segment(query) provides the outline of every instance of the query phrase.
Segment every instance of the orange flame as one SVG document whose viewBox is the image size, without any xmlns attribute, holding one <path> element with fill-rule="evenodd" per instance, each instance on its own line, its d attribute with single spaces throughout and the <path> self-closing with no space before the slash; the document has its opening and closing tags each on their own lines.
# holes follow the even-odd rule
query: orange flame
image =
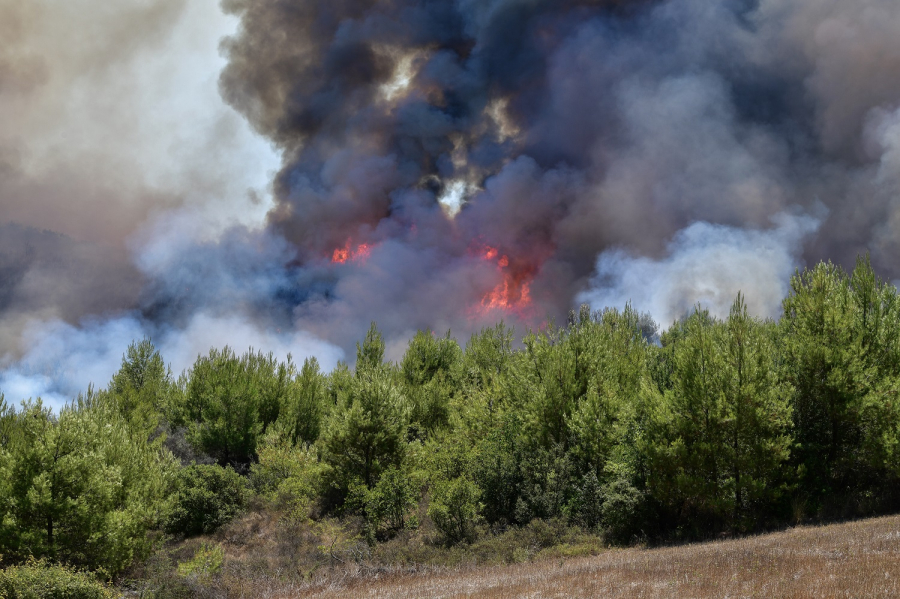
<svg viewBox="0 0 900 599">
<path fill-rule="evenodd" d="M 332 263 L 343 264 L 349 261 L 354 262 L 359 262 L 364 261 L 370 256 L 372 248 L 371 244 L 360 244 L 353 249 L 351 241 L 348 239 L 344 246 L 340 248 L 336 248 L 333 252 L 331 259 Z"/>
<path fill-rule="evenodd" d="M 484 246 L 480 251 L 480 256 L 483 260 L 492 262 L 496 261 L 496 265 L 502 276 L 502 281 L 490 291 L 482 297 L 480 304 L 475 310 L 482 314 L 496 309 L 521 313 L 531 306 L 532 301 L 530 293 L 530 287 L 534 272 L 532 267 L 511 267 L 511 261 L 507 255 L 501 255 L 498 249 L 490 246 Z"/>
</svg>

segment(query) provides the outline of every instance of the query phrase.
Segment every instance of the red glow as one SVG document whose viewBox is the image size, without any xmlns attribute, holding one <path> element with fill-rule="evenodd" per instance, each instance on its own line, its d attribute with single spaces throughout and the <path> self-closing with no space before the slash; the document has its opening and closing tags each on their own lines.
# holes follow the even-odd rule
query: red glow
<svg viewBox="0 0 900 599">
<path fill-rule="evenodd" d="M 360 262 L 364 261 L 370 256 L 372 248 L 371 244 L 361 244 L 353 248 L 350 240 L 348 239 L 344 246 L 333 251 L 331 262 L 338 264 L 343 264 L 347 262 Z"/>
<path fill-rule="evenodd" d="M 496 266 L 502 277 L 502 281 L 482 297 L 480 304 L 474 309 L 478 313 L 483 314 L 495 310 L 500 310 L 517 313 L 523 315 L 532 304 L 530 289 L 535 270 L 532 266 L 528 265 L 517 264 L 506 255 L 501 255 L 497 247 L 484 246 L 477 251 L 481 259 L 490 262 L 495 262 Z"/>
</svg>

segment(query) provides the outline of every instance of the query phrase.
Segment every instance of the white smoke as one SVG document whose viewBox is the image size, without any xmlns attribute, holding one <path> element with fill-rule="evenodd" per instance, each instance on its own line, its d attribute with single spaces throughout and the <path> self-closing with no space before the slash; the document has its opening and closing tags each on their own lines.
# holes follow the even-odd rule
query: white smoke
<svg viewBox="0 0 900 599">
<path fill-rule="evenodd" d="M 782 213 L 774 218 L 775 227 L 767 230 L 744 229 L 701 222 L 695 223 L 677 233 L 667 248 L 667 255 L 659 260 L 633 255 L 621 249 L 605 251 L 599 256 L 590 289 L 578 295 L 578 303 L 589 303 L 593 309 L 624 306 L 628 301 L 640 312 L 649 312 L 664 328 L 686 314 L 698 303 L 717 317 L 726 317 L 738 292 L 744 292 L 749 310 L 758 316 L 772 318 L 779 317 L 782 299 L 787 295 L 790 277 L 796 269 L 803 239 L 817 230 L 821 220 L 805 215 Z"/>
<path fill-rule="evenodd" d="M 0 391 L 9 403 L 15 404 L 21 400 L 41 398 L 45 404 L 57 410 L 93 385 L 95 389 L 104 388 L 121 365 L 122 358 L 129 344 L 146 337 L 151 338 L 175 376 L 192 366 L 198 355 L 206 355 L 211 348 L 222 348 L 227 345 L 239 353 L 252 349 L 273 354 L 279 361 L 285 361 L 290 354 L 295 363 L 301 363 L 305 358 L 315 356 L 326 370 L 331 370 L 344 355 L 341 350 L 302 331 L 289 330 L 281 331 L 261 328 L 240 315 L 218 316 L 200 313 L 193 316 L 185 328 L 155 331 L 131 315 L 108 320 L 89 320 L 76 327 L 61 321 L 35 323 L 25 331 L 23 342 L 29 349 L 21 360 L 5 360 L 6 368 L 0 372 Z"/>
</svg>

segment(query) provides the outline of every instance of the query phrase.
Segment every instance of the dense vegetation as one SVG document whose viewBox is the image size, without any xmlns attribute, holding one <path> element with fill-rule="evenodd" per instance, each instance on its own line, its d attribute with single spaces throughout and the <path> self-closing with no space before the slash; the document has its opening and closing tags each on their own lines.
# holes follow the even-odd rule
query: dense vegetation
<svg viewBox="0 0 900 599">
<path fill-rule="evenodd" d="M 314 358 L 299 367 L 260 353 L 211 350 L 176 380 L 148 339 L 131 345 L 106 390 L 89 390 L 57 415 L 31 399 L 14 409 L 0 399 L 0 555 L 5 565 L 48 560 L 114 577 L 166 539 L 211 532 L 257 501 L 293 520 L 355 520 L 371 545 L 427 523 L 437 544 L 458 545 L 543 521 L 573 525 L 617 543 L 700 538 L 724 532 L 746 533 L 793 522 L 848 517 L 896 510 L 900 505 L 900 304 L 895 287 L 879 280 L 865 259 L 850 274 L 827 262 L 794 276 L 779 322 L 751 317 L 740 294 L 726 319 L 719 320 L 700 308 L 658 335 L 653 321 L 631 309 L 572 313 L 564 326 L 549 325 L 515 343 L 513 331 L 501 324 L 474 334 L 463 349 L 451 336 L 419 331 L 398 364 L 384 361 L 384 341 L 374 324 L 357 347 L 356 365 L 323 373 Z"/>
</svg>

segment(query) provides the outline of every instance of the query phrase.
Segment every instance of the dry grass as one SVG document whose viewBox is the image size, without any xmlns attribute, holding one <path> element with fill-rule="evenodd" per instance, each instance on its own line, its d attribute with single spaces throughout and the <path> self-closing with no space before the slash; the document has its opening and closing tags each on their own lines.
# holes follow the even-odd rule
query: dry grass
<svg viewBox="0 0 900 599">
<path fill-rule="evenodd" d="M 455 597 L 517 598 L 522 597 L 792 597 L 800 598 L 857 597 L 900 597 L 900 516 L 819 527 L 798 528 L 758 537 L 668 548 L 611 550 L 599 556 L 535 562 L 506 566 L 461 568 L 454 571 L 434 570 L 416 574 L 368 573 L 351 566 L 342 576 L 298 585 L 260 584 L 245 596 L 285 599 L 299 597 L 339 597 L 343 599 L 378 597 L 404 598 Z"/>
</svg>

